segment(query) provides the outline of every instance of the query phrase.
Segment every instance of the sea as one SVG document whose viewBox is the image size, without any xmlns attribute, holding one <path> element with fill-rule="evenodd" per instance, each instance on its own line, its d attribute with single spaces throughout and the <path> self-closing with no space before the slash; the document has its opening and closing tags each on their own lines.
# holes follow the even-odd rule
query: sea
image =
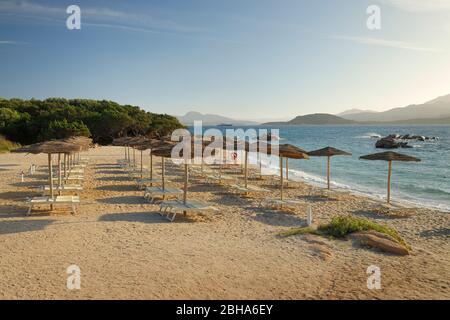
<svg viewBox="0 0 450 320">
<path fill-rule="evenodd" d="M 352 156 L 334 156 L 331 161 L 331 171 L 332 187 L 349 191 L 358 194 L 362 194 L 380 200 L 386 199 L 388 163 L 384 161 L 377 161 L 359 160 L 360 156 L 387 150 L 375 148 L 376 137 L 398 134 L 403 135 L 408 134 L 439 138 L 438 140 L 425 142 L 410 140 L 409 145 L 413 147 L 393 150 L 422 159 L 419 163 L 405 162 L 393 162 L 391 196 L 394 201 L 412 205 L 423 206 L 444 211 L 450 212 L 450 126 L 437 125 L 429 126 L 420 125 L 396 126 L 341 126 L 329 126 L 281 126 L 274 128 L 263 126 L 252 127 L 256 129 L 279 129 L 280 144 L 287 143 L 295 145 L 305 150 L 310 151 L 330 146 L 352 153 Z M 289 160 L 289 179 L 303 181 L 319 186 L 326 187 L 327 159 L 320 157 L 312 157 L 308 160 Z M 273 173 L 279 170 L 277 161 L 271 161 Z M 245 130 L 250 127 L 232 127 L 232 129 L 241 128 Z M 224 131 L 231 128 L 218 128 Z"/>
</svg>

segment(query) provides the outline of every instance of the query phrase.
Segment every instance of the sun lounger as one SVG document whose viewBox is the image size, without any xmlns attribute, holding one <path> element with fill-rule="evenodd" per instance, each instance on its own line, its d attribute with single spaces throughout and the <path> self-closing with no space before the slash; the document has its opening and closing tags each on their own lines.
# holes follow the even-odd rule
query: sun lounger
<svg viewBox="0 0 450 320">
<path fill-rule="evenodd" d="M 175 197 L 181 195 L 179 194 L 183 194 L 183 190 L 175 188 L 168 188 L 162 189 L 162 187 L 147 187 L 145 190 L 144 194 L 144 198 L 148 200 L 150 203 L 154 203 L 158 195 L 164 199 L 168 197 Z"/>
<path fill-rule="evenodd" d="M 291 199 L 282 199 L 284 200 L 271 198 L 269 199 L 263 199 L 260 204 L 260 206 L 266 206 L 281 207 L 279 208 L 286 207 L 295 207 L 300 205 L 304 205 L 306 204 L 304 201 Z"/>
<path fill-rule="evenodd" d="M 36 197 L 28 198 L 26 201 L 26 205 L 27 203 L 29 207 L 27 212 L 28 216 L 31 212 L 31 211 L 34 206 L 47 205 L 51 205 L 49 206 L 56 205 L 68 205 L 71 207 L 73 215 L 74 214 L 76 214 L 76 207 L 80 202 L 80 198 L 77 196 L 58 196 L 52 199 L 53 198 L 46 196 L 42 196 L 44 197 Z"/>
<path fill-rule="evenodd" d="M 161 183 L 161 178 L 144 178 L 140 179 L 137 179 L 136 182 L 138 186 L 138 189 L 141 190 L 145 187 L 150 186 L 151 186 L 156 183 Z M 170 182 L 168 181 L 166 180 L 166 182 Z"/>
<path fill-rule="evenodd" d="M 271 192 L 270 190 L 265 189 L 258 186 L 252 185 L 247 185 L 247 187 L 246 187 L 242 185 L 236 185 L 231 185 L 230 187 L 230 191 L 231 191 L 238 194 L 260 193 L 264 193 Z"/>
<path fill-rule="evenodd" d="M 62 177 L 62 180 L 65 181 L 83 181 L 84 179 L 84 175 L 70 175 L 67 177 Z M 53 179 L 54 181 L 58 181 L 58 177 L 54 177 Z"/>
<path fill-rule="evenodd" d="M 55 186 L 52 188 L 56 191 L 74 191 L 78 193 L 78 192 L 83 190 L 83 188 L 81 185 L 77 184 L 64 184 L 60 187 L 61 186 Z M 50 186 L 48 185 L 43 185 L 45 186 L 40 186 L 40 190 L 43 194 L 43 195 L 47 194 L 50 190 Z"/>
<path fill-rule="evenodd" d="M 160 203 L 160 212 L 161 216 L 165 216 L 169 221 L 173 222 L 176 216 L 177 212 L 181 212 L 204 211 L 215 211 L 219 210 L 211 204 L 206 202 L 189 200 L 185 203 L 181 200 L 173 200 L 171 201 L 164 201 Z"/>
<path fill-rule="evenodd" d="M 236 180 L 236 178 L 228 175 L 220 175 L 222 176 L 216 175 L 206 175 L 205 178 L 206 183 L 211 183 L 209 184 L 215 183 L 219 183 L 219 184 Z"/>
<path fill-rule="evenodd" d="M 80 168 L 73 168 L 69 170 L 69 175 L 83 175 L 84 173 L 84 169 Z"/>
</svg>

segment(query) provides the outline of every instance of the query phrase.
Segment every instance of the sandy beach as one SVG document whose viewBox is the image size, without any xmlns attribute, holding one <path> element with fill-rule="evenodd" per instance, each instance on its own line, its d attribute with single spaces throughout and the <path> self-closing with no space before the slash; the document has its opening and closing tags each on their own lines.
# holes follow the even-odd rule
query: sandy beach
<svg viewBox="0 0 450 320">
<path fill-rule="evenodd" d="M 46 165 L 47 155 L 0 154 L 0 295 L 0 299 L 450 299 L 450 213 L 421 208 L 407 209 L 407 217 L 386 217 L 369 210 L 371 201 L 364 197 L 341 193 L 330 199 L 309 196 L 309 187 L 306 183 L 285 190 L 287 197 L 304 200 L 305 204 L 290 212 L 258 207 L 259 197 L 247 198 L 230 194 L 224 186 L 203 184 L 199 179 L 190 181 L 188 198 L 210 201 L 220 210 L 216 212 L 180 216 L 172 223 L 161 217 L 158 212 L 159 206 L 145 201 L 143 193 L 121 168 L 111 166 L 123 157 L 123 147 L 99 147 L 86 154 L 90 159 L 80 205 L 76 216 L 58 209 L 51 213 L 41 211 L 25 216 L 24 198 L 37 194 L 34 187 L 45 184 L 46 170 L 40 171 L 21 182 L 20 171 L 26 172 L 31 163 Z M 401 257 L 362 247 L 350 240 L 339 240 L 309 235 L 282 237 L 278 234 L 290 228 L 306 225 L 306 207 L 311 205 L 316 224 L 329 222 L 333 216 L 348 214 L 368 218 L 396 229 L 412 247 L 411 255 Z M 70 290 L 66 288 L 67 267 L 74 264 L 81 268 L 81 290 Z M 370 264 L 381 268 L 381 290 L 367 289 L 367 268 Z M 171 186 L 182 187 L 182 173 L 169 166 L 167 175 Z M 260 185 L 272 190 L 272 196 L 279 195 L 278 186 L 267 184 L 266 180 L 251 180 L 252 184 Z M 148 164 L 148 155 L 144 161 Z"/>
</svg>

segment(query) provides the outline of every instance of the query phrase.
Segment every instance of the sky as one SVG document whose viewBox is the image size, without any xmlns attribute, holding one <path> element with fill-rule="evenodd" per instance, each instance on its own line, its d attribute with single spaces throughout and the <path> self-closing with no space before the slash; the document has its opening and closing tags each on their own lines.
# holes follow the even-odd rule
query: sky
<svg viewBox="0 0 450 320">
<path fill-rule="evenodd" d="M 136 0 L 30 1 L 0 0 L 0 98 L 44 99 L 50 97 L 105 99 L 139 106 L 148 111 L 178 115 L 191 111 L 219 114 L 239 119 L 287 119 L 310 113 L 338 113 L 350 108 L 370 109 L 380 111 L 427 101 L 450 93 L 450 0 L 164 0 Z M 69 30 L 66 26 L 69 5 L 78 5 L 81 10 L 81 30 Z M 369 4 L 380 7 L 381 29 L 370 30 L 367 26 Z"/>
</svg>

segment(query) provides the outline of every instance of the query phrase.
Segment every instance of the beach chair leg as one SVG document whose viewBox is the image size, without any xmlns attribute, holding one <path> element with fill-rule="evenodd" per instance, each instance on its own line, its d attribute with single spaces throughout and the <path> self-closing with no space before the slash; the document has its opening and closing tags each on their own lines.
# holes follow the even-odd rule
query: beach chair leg
<svg viewBox="0 0 450 320">
<path fill-rule="evenodd" d="M 176 211 L 174 211 L 172 217 L 171 218 L 169 217 L 170 213 L 169 211 L 169 215 L 168 213 L 167 217 L 171 223 L 172 222 L 175 220 L 176 215 Z"/>
<path fill-rule="evenodd" d="M 27 215 L 30 215 L 31 213 L 32 208 L 33 204 L 31 203 L 30 203 L 27 213 Z"/>
</svg>

